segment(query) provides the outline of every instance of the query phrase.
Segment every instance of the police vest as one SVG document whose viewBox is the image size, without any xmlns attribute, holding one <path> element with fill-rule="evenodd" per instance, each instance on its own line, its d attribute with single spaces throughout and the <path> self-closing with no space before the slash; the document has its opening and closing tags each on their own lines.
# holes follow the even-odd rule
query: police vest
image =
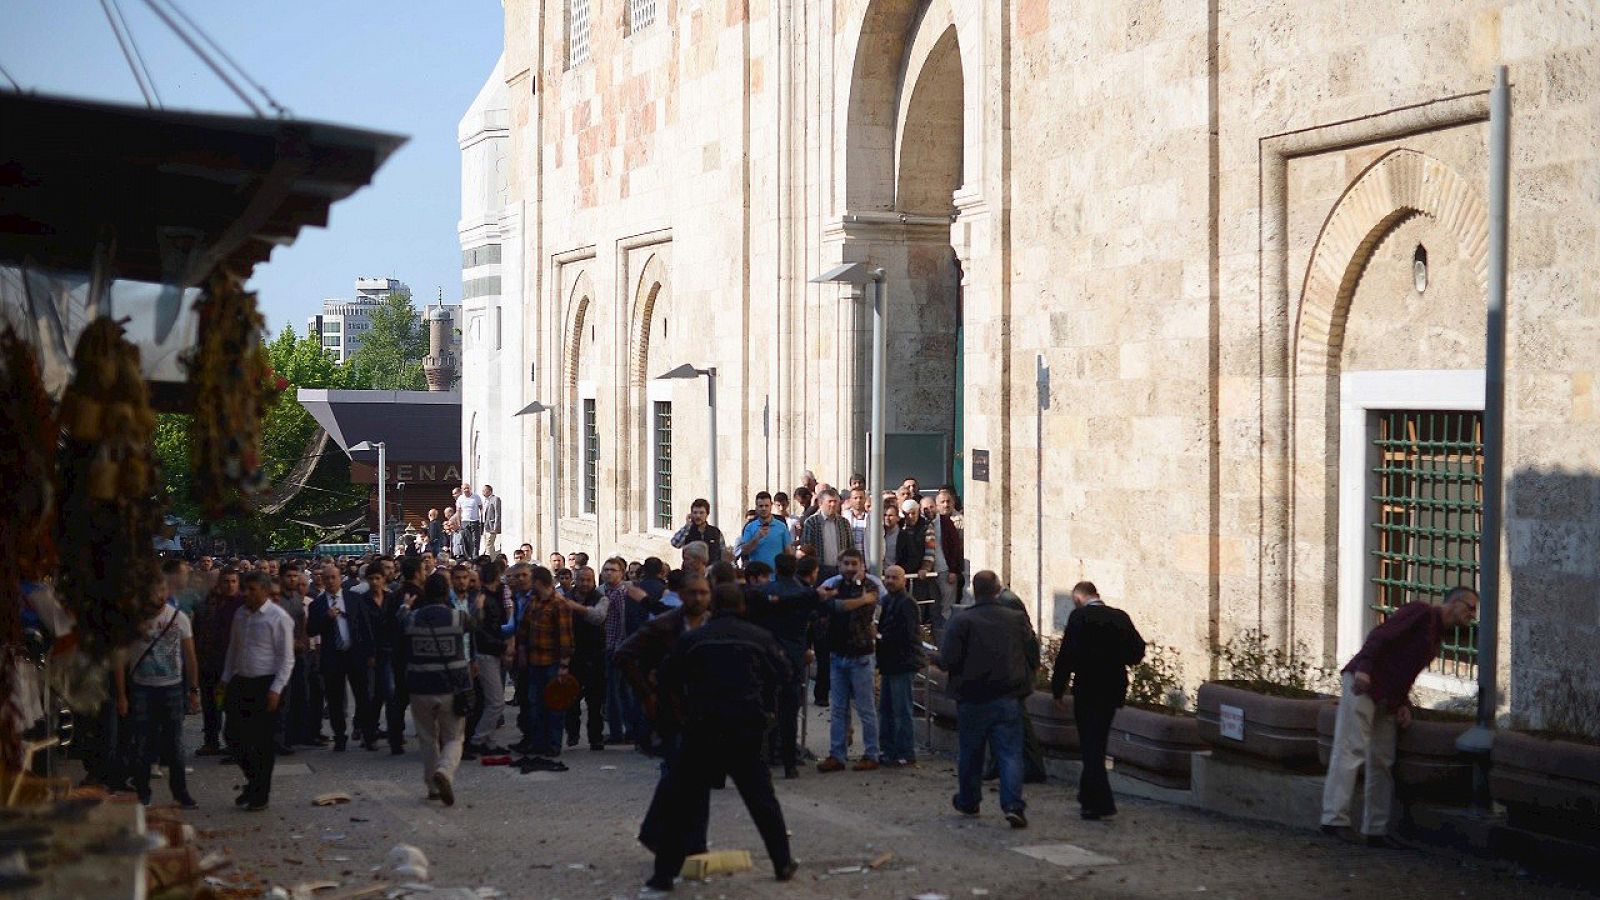
<svg viewBox="0 0 1600 900">
<path fill-rule="evenodd" d="M 406 688 L 413 694 L 452 694 L 470 687 L 469 665 L 464 655 L 465 618 L 461 612 L 447 606 L 433 605 L 417 611 L 412 617 L 405 630 L 406 650 Z M 438 612 L 449 612 L 448 622 L 435 625 L 426 622 L 439 620 Z"/>
</svg>

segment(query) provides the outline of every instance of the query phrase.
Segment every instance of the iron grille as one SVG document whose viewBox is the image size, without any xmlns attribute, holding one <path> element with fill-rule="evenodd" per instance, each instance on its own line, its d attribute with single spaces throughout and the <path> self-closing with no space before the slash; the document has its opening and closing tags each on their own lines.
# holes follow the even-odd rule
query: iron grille
<svg viewBox="0 0 1600 900">
<path fill-rule="evenodd" d="M 654 406 L 654 500 L 655 504 L 654 519 L 656 528 L 670 529 L 673 523 L 672 514 L 672 404 L 668 401 L 655 401 Z"/>
<path fill-rule="evenodd" d="M 590 0 L 569 0 L 568 21 L 568 67 L 575 67 L 587 61 L 590 53 Z"/>
<path fill-rule="evenodd" d="M 1373 608 L 1380 622 L 1405 603 L 1419 599 L 1438 604 L 1453 586 L 1478 587 L 1483 501 L 1482 412 L 1397 410 L 1377 412 L 1375 522 Z M 1471 678 L 1476 676 L 1476 624 L 1446 634 L 1440 655 L 1429 670 L 1452 677 Z"/>
<path fill-rule="evenodd" d="M 597 503 L 598 467 L 599 457 L 596 399 L 583 399 L 582 403 L 583 457 L 582 513 L 594 514 Z"/>
<path fill-rule="evenodd" d="M 636 32 L 652 24 L 656 15 L 656 0 L 629 0 L 629 26 L 630 32 Z"/>
</svg>

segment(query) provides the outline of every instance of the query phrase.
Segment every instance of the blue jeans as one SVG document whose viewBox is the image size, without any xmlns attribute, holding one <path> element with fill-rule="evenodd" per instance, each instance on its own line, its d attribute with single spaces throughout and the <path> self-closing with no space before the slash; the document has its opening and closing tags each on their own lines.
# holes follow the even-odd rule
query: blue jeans
<svg viewBox="0 0 1600 900">
<path fill-rule="evenodd" d="M 876 705 L 874 701 L 873 680 L 875 665 L 875 656 L 846 657 L 835 654 L 830 661 L 831 725 L 830 755 L 841 762 L 847 759 L 847 737 L 852 705 L 861 721 L 864 745 L 863 758 L 875 760 L 879 758 L 879 739 Z"/>
<path fill-rule="evenodd" d="M 1004 812 L 1020 812 L 1026 809 L 1022 794 L 1023 776 L 1023 726 L 1021 706 L 1015 697 L 1005 697 L 985 702 L 958 702 L 957 719 L 959 749 L 957 805 L 967 811 L 977 811 L 982 797 L 982 778 L 986 745 L 991 746 L 997 757 L 1000 780 L 1001 807 Z"/>
<path fill-rule="evenodd" d="M 637 699 L 620 668 L 608 661 L 606 665 L 606 698 L 604 719 L 608 726 L 608 739 L 612 742 L 636 741 L 635 726 L 642 715 Z"/>
<path fill-rule="evenodd" d="M 914 672 L 881 675 L 879 708 L 880 738 L 884 757 L 889 760 L 910 762 L 915 760 L 912 690 Z"/>
<path fill-rule="evenodd" d="M 553 757 L 560 754 L 564 729 L 564 713 L 550 710 L 545 707 L 543 695 L 545 687 L 557 676 L 560 670 L 559 663 L 541 666 L 530 665 L 527 670 L 526 682 L 528 690 L 524 701 L 530 726 L 529 741 L 531 745 L 530 755 Z"/>
</svg>

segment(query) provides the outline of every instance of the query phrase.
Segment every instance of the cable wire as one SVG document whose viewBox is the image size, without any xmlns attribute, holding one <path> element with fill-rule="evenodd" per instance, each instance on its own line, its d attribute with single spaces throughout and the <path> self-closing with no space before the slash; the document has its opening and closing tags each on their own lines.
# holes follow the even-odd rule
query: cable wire
<svg viewBox="0 0 1600 900">
<path fill-rule="evenodd" d="M 173 0 L 162 0 L 166 5 L 228 64 L 247 83 L 251 86 L 280 117 L 288 117 L 289 110 L 277 102 L 264 86 L 250 75 L 226 50 L 221 44 L 214 39 L 200 26 Z"/>
<path fill-rule="evenodd" d="M 158 6 L 154 0 L 143 0 L 146 4 L 189 48 L 259 118 L 265 118 L 263 111 L 237 83 L 197 44 L 192 36 L 177 25 L 169 14 Z"/>
<path fill-rule="evenodd" d="M 127 20 L 118 0 L 109 0 L 111 7 L 120 23 L 123 31 L 126 35 L 128 42 L 154 98 L 156 107 L 160 108 L 164 106 L 152 73 L 138 45 L 132 29 Z"/>
<path fill-rule="evenodd" d="M 3 65 L 0 65 L 0 76 L 3 76 L 12 86 L 16 91 L 21 91 L 22 87 L 18 81 L 5 69 Z"/>
<path fill-rule="evenodd" d="M 155 103 L 151 90 L 139 68 L 129 47 L 128 38 L 124 33 L 112 11 L 109 0 L 99 0 L 111 29 L 148 108 L 155 108 Z"/>
</svg>

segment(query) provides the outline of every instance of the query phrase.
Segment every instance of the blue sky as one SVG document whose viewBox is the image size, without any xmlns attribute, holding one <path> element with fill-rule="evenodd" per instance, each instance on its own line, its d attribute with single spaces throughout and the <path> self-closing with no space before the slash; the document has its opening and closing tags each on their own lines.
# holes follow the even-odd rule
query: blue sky
<svg viewBox="0 0 1600 900">
<path fill-rule="evenodd" d="M 456 233 L 460 199 L 457 123 L 494 65 L 502 44 L 503 12 L 496 0 L 271 0 L 177 0 L 179 6 L 295 116 L 396 132 L 411 138 L 378 174 L 372 185 L 333 207 L 328 228 L 304 230 L 295 245 L 277 250 L 251 281 L 273 332 L 292 321 L 299 332 L 325 296 L 349 296 L 356 275 L 390 275 L 408 283 L 419 300 L 432 300 L 442 285 L 447 302 L 460 300 L 460 256 Z M 142 104 L 143 100 L 97 0 L 0 0 L 0 64 L 26 89 Z M 243 113 L 247 108 L 163 26 L 143 0 L 118 0 L 165 104 L 171 108 Z"/>
</svg>

